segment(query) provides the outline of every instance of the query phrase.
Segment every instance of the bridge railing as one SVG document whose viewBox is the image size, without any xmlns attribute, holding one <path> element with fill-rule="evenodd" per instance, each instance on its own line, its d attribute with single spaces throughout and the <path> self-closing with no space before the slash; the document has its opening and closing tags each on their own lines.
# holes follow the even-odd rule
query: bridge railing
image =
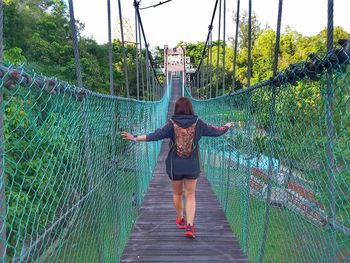
<svg viewBox="0 0 350 263">
<path fill-rule="evenodd" d="M 202 164 L 232 227 L 250 261 L 256 262 L 342 262 L 350 260 L 350 201 L 349 197 L 350 181 L 350 77 L 349 56 L 345 61 L 332 62 L 326 56 L 320 67 L 313 71 L 308 71 L 316 60 L 294 65 L 271 80 L 259 83 L 249 89 L 243 89 L 233 94 L 206 100 L 198 100 L 192 99 L 196 113 L 208 123 L 218 125 L 231 121 L 235 121 L 235 127 L 223 137 L 212 139 L 207 137 L 201 144 Z"/>
<path fill-rule="evenodd" d="M 28 73 L 23 69 L 0 64 L 2 104 L 1 123 L 3 162 L 1 169 L 1 214 L 0 257 L 5 261 L 110 262 L 118 261 L 126 243 L 148 187 L 160 148 L 160 143 L 138 144 L 122 140 L 119 132 L 124 131 L 147 133 L 162 125 L 166 119 L 170 91 L 166 93 L 160 101 L 148 102 L 109 96 L 95 93 L 69 85 L 58 80 Z"/>
</svg>

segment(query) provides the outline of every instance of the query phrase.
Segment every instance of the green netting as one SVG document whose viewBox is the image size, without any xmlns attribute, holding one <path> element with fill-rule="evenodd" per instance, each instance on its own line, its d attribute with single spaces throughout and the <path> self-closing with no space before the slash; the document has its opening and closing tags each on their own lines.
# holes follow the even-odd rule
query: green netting
<svg viewBox="0 0 350 263">
<path fill-rule="evenodd" d="M 273 80 L 258 84 L 254 87 L 229 95 L 207 100 L 192 100 L 196 113 L 208 123 L 221 125 L 229 121 L 236 121 L 236 127 L 221 138 L 204 138 L 201 144 L 202 161 L 207 176 L 245 253 L 251 262 L 331 262 L 350 262 L 350 91 L 350 66 L 346 63 L 332 67 L 333 73 L 307 72 L 306 64 L 297 72 L 295 68 Z M 275 105 L 272 107 L 273 91 L 275 89 Z M 330 130 L 332 126 L 334 130 L 334 137 Z M 330 139 L 334 147 L 329 147 Z M 327 111 L 331 117 L 327 119 Z"/>
<path fill-rule="evenodd" d="M 33 74 L 28 74 L 22 69 L 1 65 L 0 70 L 1 76 L 2 112 L 0 119 L 3 124 L 1 131 L 4 136 L 0 147 L 4 152 L 1 170 L 1 200 L 3 205 L 0 216 L 2 224 L 6 220 L 6 229 L 1 224 L 0 249 L 2 258 L 7 261 L 54 262 L 117 262 L 124 248 L 148 187 L 160 148 L 160 143 L 135 143 L 122 140 L 120 132 L 124 130 L 141 133 L 147 133 L 162 125 L 166 119 L 170 91 L 165 93 L 161 101 L 153 102 L 146 102 L 107 96 L 80 89 L 58 81 Z"/>
</svg>

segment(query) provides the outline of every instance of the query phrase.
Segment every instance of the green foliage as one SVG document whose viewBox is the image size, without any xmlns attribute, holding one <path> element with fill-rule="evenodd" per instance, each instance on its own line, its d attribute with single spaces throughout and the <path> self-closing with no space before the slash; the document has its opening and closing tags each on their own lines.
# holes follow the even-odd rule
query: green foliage
<svg viewBox="0 0 350 263">
<path fill-rule="evenodd" d="M 20 65 L 26 63 L 27 61 L 26 57 L 22 54 L 22 50 L 20 48 L 16 47 L 17 48 L 12 48 L 8 50 L 4 50 L 4 62 L 7 63 L 11 64 Z"/>
<path fill-rule="evenodd" d="M 76 84 L 75 64 L 72 43 L 70 22 L 67 7 L 63 0 L 27 0 L 23 1 L 19 0 L 4 1 L 4 31 L 5 61 L 17 65 L 26 63 L 26 67 L 40 73 L 49 76 L 53 76 L 73 84 Z M 110 90 L 109 86 L 108 45 L 104 44 L 99 45 L 93 40 L 79 35 L 84 28 L 84 25 L 77 21 L 77 25 L 79 40 L 79 50 L 81 61 L 82 78 L 84 86 L 94 91 L 102 93 L 109 94 Z M 123 62 L 122 46 L 120 41 L 113 41 L 114 93 L 120 96 L 126 96 Z M 135 44 L 127 44 L 126 48 L 130 95 L 136 99 L 136 81 Z M 163 57 L 162 50 L 158 46 L 155 61 L 158 64 L 162 64 Z M 143 67 L 145 64 L 145 50 L 143 50 Z M 147 76 L 144 68 L 144 76 Z M 147 91 L 148 94 L 154 93 Z M 149 100 L 152 96 L 148 95 Z"/>
</svg>

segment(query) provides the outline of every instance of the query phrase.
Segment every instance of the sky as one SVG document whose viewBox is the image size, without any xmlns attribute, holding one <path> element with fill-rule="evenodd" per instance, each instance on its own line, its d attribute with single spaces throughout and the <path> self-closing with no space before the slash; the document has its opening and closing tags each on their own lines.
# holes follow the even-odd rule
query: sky
<svg viewBox="0 0 350 263">
<path fill-rule="evenodd" d="M 180 41 L 195 43 L 201 41 L 205 41 L 215 3 L 215 0 L 173 0 L 158 7 L 140 10 L 142 20 L 147 40 L 151 47 L 159 46 L 162 47 L 166 44 L 170 47 L 174 46 Z M 304 35 L 314 35 L 318 33 L 327 26 L 327 0 L 283 0 L 282 23 L 282 33 L 287 25 Z M 97 0 L 73 0 L 75 17 L 85 24 L 85 28 L 83 35 L 91 37 L 101 44 L 108 42 L 107 11 L 107 1 Z M 278 0 L 252 0 L 253 11 L 256 15 L 262 27 L 269 26 L 275 29 L 277 21 Z M 346 31 L 350 32 L 350 21 L 349 16 L 350 4 L 350 0 L 334 0 L 334 26 L 342 26 Z M 235 25 L 232 17 L 233 12 L 236 8 L 237 0 L 227 0 L 226 13 L 226 26 L 227 38 L 234 35 Z M 131 28 L 134 35 L 134 26 L 135 16 L 133 4 L 133 0 L 121 0 L 122 12 L 122 16 L 129 19 Z M 113 33 L 118 27 L 118 0 L 110 0 L 112 12 L 112 27 Z M 145 7 L 159 3 L 159 0 L 141 0 L 140 7 Z M 217 11 L 213 31 L 213 39 L 217 39 L 218 33 L 218 9 Z M 248 10 L 248 0 L 241 0 L 241 10 Z"/>
</svg>

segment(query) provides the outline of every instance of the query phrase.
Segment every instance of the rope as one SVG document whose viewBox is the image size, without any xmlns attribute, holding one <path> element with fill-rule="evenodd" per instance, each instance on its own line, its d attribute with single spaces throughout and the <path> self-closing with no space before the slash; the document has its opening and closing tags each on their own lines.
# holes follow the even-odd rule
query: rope
<svg viewBox="0 0 350 263">
<path fill-rule="evenodd" d="M 236 27 L 235 36 L 234 53 L 233 70 L 232 90 L 233 93 L 235 91 L 236 83 L 236 67 L 237 53 L 238 39 L 239 21 L 240 4 L 240 0 L 237 0 L 237 4 L 236 19 Z"/>
<path fill-rule="evenodd" d="M 125 81 L 127 96 L 128 97 L 130 97 L 129 90 L 128 72 L 126 57 L 125 43 L 124 40 L 123 23 L 121 9 L 121 4 L 120 0 L 118 0 L 118 8 L 119 14 L 120 26 L 122 42 L 123 54 L 123 63 L 124 67 Z"/>
</svg>

